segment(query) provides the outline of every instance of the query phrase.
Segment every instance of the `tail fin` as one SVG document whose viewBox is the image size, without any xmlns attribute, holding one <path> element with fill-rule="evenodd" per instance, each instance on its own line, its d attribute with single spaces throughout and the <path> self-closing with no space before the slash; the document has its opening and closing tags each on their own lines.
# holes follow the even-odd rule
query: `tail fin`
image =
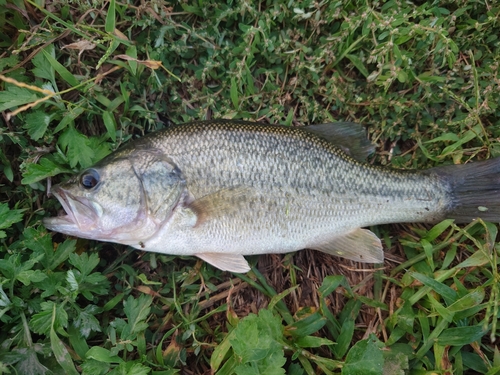
<svg viewBox="0 0 500 375">
<path fill-rule="evenodd" d="M 429 169 L 426 173 L 437 175 L 447 183 L 451 197 L 451 202 L 449 209 L 446 213 L 446 217 L 455 219 L 457 223 L 464 223 L 469 222 L 478 217 L 484 220 L 493 222 L 500 223 L 500 157 L 493 159 L 461 165 L 455 165 L 440 167 Z"/>
</svg>

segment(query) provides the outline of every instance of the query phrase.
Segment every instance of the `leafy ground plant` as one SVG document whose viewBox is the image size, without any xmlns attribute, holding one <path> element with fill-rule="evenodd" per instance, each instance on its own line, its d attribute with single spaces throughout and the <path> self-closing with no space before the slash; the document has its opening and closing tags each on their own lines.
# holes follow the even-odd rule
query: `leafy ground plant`
<svg viewBox="0 0 500 375">
<path fill-rule="evenodd" d="M 40 219 L 61 209 L 55 200 L 47 197 L 48 185 L 94 163 L 131 139 L 173 123 L 212 118 L 246 119 L 293 126 L 341 120 L 365 124 L 378 153 L 368 162 L 400 168 L 422 168 L 500 156 L 499 5 L 493 2 L 332 1 L 205 1 L 201 2 L 65 1 L 0 0 L 0 172 L 0 374 L 348 374 L 500 374 L 500 354 L 498 348 L 499 288 L 497 226 L 478 220 L 462 228 L 447 220 L 434 226 L 398 225 L 370 228 L 382 238 L 387 250 L 385 265 L 366 266 L 308 251 L 283 256 L 273 255 L 250 259 L 254 267 L 248 275 L 233 276 L 192 259 L 145 253 L 117 245 L 72 238 L 47 232 Z"/>
</svg>

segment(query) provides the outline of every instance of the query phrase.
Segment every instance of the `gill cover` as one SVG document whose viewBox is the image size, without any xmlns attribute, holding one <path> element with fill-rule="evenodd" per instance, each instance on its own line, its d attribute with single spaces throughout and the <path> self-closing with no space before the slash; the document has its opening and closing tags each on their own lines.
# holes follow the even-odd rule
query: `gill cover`
<svg viewBox="0 0 500 375">
<path fill-rule="evenodd" d="M 180 170 L 170 158 L 162 154 L 161 151 L 155 149 L 151 150 L 135 150 L 129 157 L 134 172 L 142 185 L 143 197 L 143 212 L 148 216 L 155 219 L 159 224 L 169 218 L 172 210 L 179 201 L 185 189 L 186 183 Z"/>
<path fill-rule="evenodd" d="M 185 182 L 179 169 L 172 160 L 157 150 L 144 150 L 138 149 L 128 153 L 109 157 L 104 159 L 93 167 L 84 171 L 52 189 L 54 195 L 60 202 L 66 212 L 65 216 L 44 218 L 44 224 L 49 229 L 85 238 L 135 245 L 153 236 L 170 217 L 185 189 Z"/>
</svg>

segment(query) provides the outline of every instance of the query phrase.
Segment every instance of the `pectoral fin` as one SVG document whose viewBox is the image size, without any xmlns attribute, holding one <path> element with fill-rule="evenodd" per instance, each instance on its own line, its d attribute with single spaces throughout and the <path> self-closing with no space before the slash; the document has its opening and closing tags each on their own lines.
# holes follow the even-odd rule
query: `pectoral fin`
<svg viewBox="0 0 500 375">
<path fill-rule="evenodd" d="M 372 232 L 368 230 L 359 228 L 345 235 L 338 237 L 336 237 L 326 242 L 316 245 L 311 246 L 311 248 L 333 255 L 360 262 L 367 263 L 383 263 L 384 257 L 383 249 L 380 239 Z"/>
<path fill-rule="evenodd" d="M 252 189 L 245 187 L 232 187 L 234 188 L 223 189 L 195 200 L 189 204 L 188 208 L 189 208 L 194 212 L 197 217 L 196 226 L 203 224 L 206 221 L 212 218 L 218 218 L 241 210 L 243 205 L 248 199 L 250 194 L 252 194 Z"/>
<path fill-rule="evenodd" d="M 243 256 L 238 254 L 216 253 L 203 253 L 195 255 L 215 267 L 220 269 L 224 271 L 228 271 L 238 273 L 245 273 L 249 271 L 250 267 L 248 263 Z"/>
</svg>

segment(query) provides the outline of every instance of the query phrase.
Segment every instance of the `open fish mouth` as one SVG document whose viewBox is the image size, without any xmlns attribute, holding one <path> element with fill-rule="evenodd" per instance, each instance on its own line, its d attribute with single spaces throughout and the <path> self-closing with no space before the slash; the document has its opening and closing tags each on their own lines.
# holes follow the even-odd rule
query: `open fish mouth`
<svg viewBox="0 0 500 375">
<path fill-rule="evenodd" d="M 43 223 L 47 229 L 81 237 L 88 237 L 83 234 L 87 233 L 90 235 L 92 231 L 96 226 L 99 216 L 95 208 L 88 199 L 84 198 L 76 197 L 67 192 L 59 186 L 54 186 L 51 192 L 61 204 L 64 210 L 64 214 L 43 219 Z"/>
</svg>

